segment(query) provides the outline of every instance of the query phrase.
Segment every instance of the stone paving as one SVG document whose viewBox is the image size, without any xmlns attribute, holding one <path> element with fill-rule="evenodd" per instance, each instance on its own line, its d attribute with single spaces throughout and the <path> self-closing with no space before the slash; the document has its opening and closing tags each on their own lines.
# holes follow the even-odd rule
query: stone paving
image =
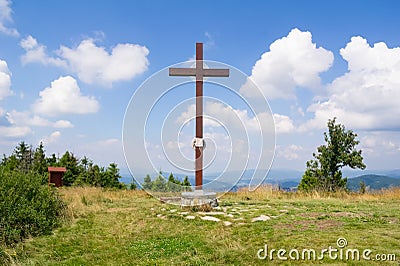
<svg viewBox="0 0 400 266">
<path fill-rule="evenodd" d="M 179 208 L 178 206 L 168 205 L 160 209 L 156 216 L 161 219 L 165 219 L 169 217 L 180 217 L 189 220 L 199 219 L 210 222 L 222 223 L 226 226 L 239 225 L 258 222 L 267 222 L 289 213 L 289 210 L 285 209 L 274 208 L 267 204 L 261 204 L 247 205 L 236 203 L 234 203 L 229 206 L 221 206 L 214 208 L 210 211 L 189 211 Z"/>
</svg>

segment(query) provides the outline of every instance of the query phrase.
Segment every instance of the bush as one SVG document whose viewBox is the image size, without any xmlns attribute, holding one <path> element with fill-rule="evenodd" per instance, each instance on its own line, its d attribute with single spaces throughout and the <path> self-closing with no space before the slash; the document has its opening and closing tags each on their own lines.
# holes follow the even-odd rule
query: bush
<svg viewBox="0 0 400 266">
<path fill-rule="evenodd" d="M 43 176 L 31 172 L 25 173 L 14 171 L 3 171 L 0 167 L 0 244 L 10 245 L 18 242 L 30 236 L 35 236 L 50 233 L 52 229 L 59 225 L 65 216 L 66 206 L 59 196 L 55 188 L 43 184 Z"/>
</svg>

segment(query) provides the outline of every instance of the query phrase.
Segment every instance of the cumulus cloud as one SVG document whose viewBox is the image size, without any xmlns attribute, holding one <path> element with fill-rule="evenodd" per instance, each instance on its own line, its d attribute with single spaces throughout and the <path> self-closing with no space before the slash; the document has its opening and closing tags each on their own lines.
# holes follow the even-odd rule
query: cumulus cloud
<svg viewBox="0 0 400 266">
<path fill-rule="evenodd" d="M 36 113 L 43 114 L 50 116 L 53 116 L 61 114 L 79 114 L 96 113 L 99 109 L 99 103 L 94 97 L 84 96 L 81 92 L 76 80 L 69 76 L 64 76 L 52 82 L 50 87 L 46 88 L 39 93 L 40 97 L 33 105 L 33 109 Z"/>
<path fill-rule="evenodd" d="M 0 107 L 0 141 L 4 138 L 18 138 L 25 137 L 30 134 L 32 133 L 32 131 L 30 127 L 23 125 L 19 125 L 13 124 L 8 121 L 7 114 L 6 110 Z"/>
<path fill-rule="evenodd" d="M 10 138 L 19 138 L 24 137 L 32 133 L 32 131 L 30 127 L 24 126 L 0 126 L 0 135 L 1 137 Z"/>
<path fill-rule="evenodd" d="M 11 5 L 11 1 L 7 0 L 0 0 L 0 32 L 5 34 L 8 35 L 15 36 L 19 36 L 19 35 L 18 31 L 14 28 L 8 27 L 7 24 L 8 23 L 12 22 L 12 16 L 11 18 L 12 12 Z"/>
<path fill-rule="evenodd" d="M 147 70 L 149 63 L 147 57 L 150 51 L 144 46 L 128 43 L 122 44 L 118 44 L 109 51 L 104 47 L 98 46 L 94 39 L 87 39 L 82 41 L 77 47 L 73 48 L 62 46 L 55 52 L 56 56 L 50 56 L 46 50 L 46 46 L 39 43 L 33 36 L 28 36 L 20 41 L 20 46 L 25 50 L 25 54 L 20 57 L 23 64 L 34 63 L 39 63 L 45 65 L 52 65 L 64 68 L 70 72 L 78 75 L 80 80 L 88 84 L 96 84 L 111 87 L 114 82 L 131 80 L 133 78 Z"/>
<path fill-rule="evenodd" d="M 20 41 L 20 46 L 25 50 L 25 54 L 21 56 L 21 60 L 24 65 L 28 64 L 29 63 L 40 63 L 44 65 L 51 65 L 67 67 L 66 62 L 59 58 L 56 58 L 48 56 L 46 51 L 46 47 L 43 45 L 38 43 L 36 39 L 29 35 L 29 36 L 25 38 Z"/>
<path fill-rule="evenodd" d="M 324 101 L 315 103 L 310 106 L 307 111 L 314 113 L 314 118 L 301 127 L 305 130 L 325 127 L 328 119 L 336 116 L 339 120 L 350 128 L 370 130 L 400 130 L 400 110 L 399 106 L 400 92 L 400 47 L 388 48 L 386 44 L 382 42 L 370 46 L 365 38 L 359 37 L 353 37 L 346 47 L 340 50 L 340 54 L 348 63 L 348 72 L 337 78 L 328 86 L 329 94 L 329 98 Z"/>
<path fill-rule="evenodd" d="M 278 157 L 282 157 L 288 160 L 295 160 L 300 158 L 299 152 L 303 151 L 303 147 L 296 145 L 293 144 L 286 147 L 278 146 L 277 147 L 277 151 L 276 153 Z"/>
<path fill-rule="evenodd" d="M 250 78 L 261 90 L 268 99 L 278 99 L 276 98 L 289 99 L 296 97 L 295 87 L 303 87 L 311 89 L 317 89 L 321 87 L 319 74 L 329 69 L 333 62 L 334 57 L 333 53 L 321 47 L 317 48 L 315 43 L 312 42 L 312 36 L 310 32 L 303 32 L 295 28 L 287 36 L 277 40 L 270 45 L 268 52 L 265 52 L 253 67 Z M 257 95 L 253 92 L 254 88 L 247 82 L 241 89 L 241 93 L 246 96 L 251 97 Z"/>
<path fill-rule="evenodd" d="M 221 125 L 213 119 L 208 118 L 208 116 L 217 119 L 229 128 L 234 127 L 244 127 L 249 133 L 256 132 L 260 132 L 262 126 L 272 127 L 271 125 L 275 124 L 275 132 L 278 134 L 292 133 L 296 131 L 293 121 L 291 118 L 285 115 L 277 114 L 273 114 L 273 122 L 270 114 L 264 113 L 264 112 L 256 115 L 250 116 L 247 110 L 236 109 L 218 102 L 207 102 L 205 105 L 203 122 L 204 126 L 215 127 L 220 127 Z M 180 115 L 176 120 L 177 124 L 181 125 L 187 121 L 195 117 L 195 104 L 188 106 L 187 110 Z M 266 132 L 270 132 L 271 128 L 263 128 Z"/>
<path fill-rule="evenodd" d="M 37 115 L 33 115 L 28 112 L 29 111 L 19 112 L 15 110 L 10 111 L 12 112 L 6 112 L 6 117 L 9 123 L 13 125 L 24 126 L 40 126 L 44 127 L 65 128 L 71 128 L 75 126 L 69 121 L 65 120 L 60 120 L 53 122 L 46 119 Z"/>
<path fill-rule="evenodd" d="M 111 86 L 113 82 L 129 80 L 142 73 L 147 69 L 149 63 L 147 57 L 149 51 L 146 47 L 135 44 L 125 43 L 127 44 L 119 44 L 114 47 L 110 54 L 104 47 L 100 47 L 96 45 L 93 39 L 88 39 L 83 41 L 75 48 L 70 48 L 63 46 L 58 51 L 60 57 L 67 61 L 69 70 L 77 74 L 82 81 L 89 84 L 100 84 L 108 86 Z"/>
<path fill-rule="evenodd" d="M 203 120 L 204 126 L 215 127 L 220 127 L 222 123 L 225 126 L 229 129 L 238 128 L 243 128 L 250 132 L 258 132 L 262 129 L 260 128 L 267 123 L 272 121 L 271 116 L 265 113 L 258 114 L 257 116 L 250 116 L 247 110 L 235 109 L 228 105 L 218 102 L 206 102 L 204 110 L 204 116 Z M 180 115 L 176 120 L 176 124 L 182 124 L 190 119 L 194 119 L 195 115 L 195 104 L 188 106 L 187 110 Z"/>
<path fill-rule="evenodd" d="M 54 143 L 58 141 L 61 136 L 61 132 L 59 131 L 55 131 L 53 132 L 48 136 L 44 137 L 41 141 L 44 145 L 46 145 L 50 143 Z"/>
<path fill-rule="evenodd" d="M 0 100 L 4 99 L 4 98 L 13 94 L 13 93 L 10 88 L 11 86 L 11 73 L 8 68 L 6 61 L 0 60 Z"/>
<path fill-rule="evenodd" d="M 395 136 L 389 136 L 392 134 L 385 134 L 381 132 L 374 132 L 362 137 L 360 141 L 362 151 L 371 156 L 382 156 L 382 154 L 389 156 L 400 152 L 400 143 L 397 136 L 397 141 Z"/>
<path fill-rule="evenodd" d="M 295 132 L 296 129 L 291 118 L 287 116 L 278 114 L 273 114 L 275 126 L 276 133 L 280 134 L 287 133 L 291 133 Z"/>
</svg>

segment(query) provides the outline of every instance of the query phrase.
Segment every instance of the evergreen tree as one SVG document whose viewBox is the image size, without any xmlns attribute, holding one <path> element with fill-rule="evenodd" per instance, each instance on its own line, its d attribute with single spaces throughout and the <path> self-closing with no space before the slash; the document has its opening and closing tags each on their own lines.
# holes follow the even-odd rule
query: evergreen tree
<svg viewBox="0 0 400 266">
<path fill-rule="evenodd" d="M 162 192 L 166 192 L 168 189 L 166 181 L 164 177 L 163 178 L 161 171 L 160 173 L 157 177 L 152 183 L 152 189 L 153 191 Z"/>
<path fill-rule="evenodd" d="M 40 142 L 39 147 L 37 147 L 33 156 L 33 163 L 32 167 L 35 172 L 43 176 L 47 174 L 47 165 L 44 147 L 42 142 Z"/>
<path fill-rule="evenodd" d="M 307 161 L 307 168 L 299 185 L 299 190 L 311 190 L 334 191 L 346 188 L 347 178 L 342 178 L 341 168 L 345 167 L 365 169 L 365 165 L 363 162 L 362 151 L 355 148 L 360 142 L 356 140 L 357 134 L 350 130 L 346 130 L 344 126 L 340 124 L 336 124 L 336 118 L 328 121 L 328 132 L 324 132 L 324 137 L 327 144 L 317 147 L 318 154 L 313 154 L 314 160 Z"/>
<path fill-rule="evenodd" d="M 117 164 L 113 163 L 112 162 L 102 176 L 103 178 L 101 184 L 102 187 L 117 188 L 121 187 L 120 186 L 119 178 L 121 178 Z"/>
<path fill-rule="evenodd" d="M 78 166 L 78 159 L 73 155 L 75 154 L 68 152 L 70 151 L 66 151 L 59 161 L 59 165 L 65 167 L 66 167 L 67 170 L 64 175 L 63 180 L 63 184 L 66 186 L 71 186 L 75 181 L 79 175 L 80 174 L 80 170 Z"/>
<path fill-rule="evenodd" d="M 50 157 L 46 158 L 46 164 L 49 166 L 57 166 L 58 159 L 57 158 L 55 154 L 53 153 Z"/>
<path fill-rule="evenodd" d="M 360 186 L 359 191 L 361 194 L 365 194 L 366 192 L 366 188 L 367 190 L 366 185 L 364 181 L 360 181 L 359 186 Z"/>
<path fill-rule="evenodd" d="M 178 178 L 175 178 L 171 172 L 168 179 L 167 188 L 167 190 L 173 192 L 181 191 L 182 189 L 182 185 Z"/>
<path fill-rule="evenodd" d="M 22 171 L 23 173 L 27 173 L 31 168 L 32 160 L 33 162 L 32 153 L 32 148 L 29 146 L 23 141 L 22 140 L 16 148 L 15 147 L 14 153 L 18 161 L 18 170 Z"/>
<path fill-rule="evenodd" d="M 132 190 L 136 190 L 138 186 L 137 185 L 135 181 L 134 180 L 133 178 L 131 182 L 129 185 L 129 189 Z"/>
<path fill-rule="evenodd" d="M 145 190 L 151 190 L 152 188 L 152 181 L 150 175 L 148 175 L 148 173 L 144 179 L 144 183 L 143 181 L 142 188 Z"/>
<path fill-rule="evenodd" d="M 187 191 L 191 191 L 191 184 L 188 178 L 188 176 L 185 176 L 185 177 L 182 184 L 184 190 Z"/>
</svg>

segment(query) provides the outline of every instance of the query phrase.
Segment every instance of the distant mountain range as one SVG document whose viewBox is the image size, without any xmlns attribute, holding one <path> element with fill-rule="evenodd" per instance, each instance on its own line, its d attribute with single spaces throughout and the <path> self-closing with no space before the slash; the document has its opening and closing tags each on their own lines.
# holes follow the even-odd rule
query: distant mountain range
<svg viewBox="0 0 400 266">
<path fill-rule="evenodd" d="M 348 178 L 347 186 L 350 190 L 359 191 L 360 183 L 362 180 L 371 190 L 375 190 L 395 186 L 400 186 L 400 169 L 390 170 L 346 170 L 343 171 L 343 176 Z M 239 171 L 233 171 L 225 172 L 223 176 L 217 180 L 214 180 L 222 174 L 218 173 L 205 174 L 203 182 L 205 184 L 213 181 L 208 188 L 217 191 L 236 190 L 241 187 L 247 187 L 250 183 L 250 181 L 254 174 L 260 174 L 264 175 L 266 171 L 255 171 L 254 168 L 243 172 Z M 290 190 L 297 187 L 304 172 L 302 171 L 287 169 L 271 169 L 264 181 L 263 184 L 270 184 L 279 185 L 281 189 Z M 122 177 L 120 181 L 126 183 L 132 183 L 132 177 L 128 169 L 123 169 L 120 171 Z M 194 184 L 194 176 L 178 173 L 179 174 L 174 173 L 174 176 L 182 180 L 187 175 L 191 183 Z M 138 174 L 139 182 L 141 182 L 146 174 Z M 169 172 L 164 173 L 168 178 Z M 235 181 L 241 176 L 238 182 Z M 151 175 L 153 179 L 155 177 Z"/>
<path fill-rule="evenodd" d="M 364 175 L 353 178 L 348 179 L 347 184 L 348 189 L 355 191 L 358 191 L 360 187 L 360 182 L 364 182 L 367 187 L 372 190 L 378 190 L 384 188 L 399 186 L 400 186 L 400 178 L 391 177 L 382 175 L 368 174 L 369 175 Z"/>
</svg>

